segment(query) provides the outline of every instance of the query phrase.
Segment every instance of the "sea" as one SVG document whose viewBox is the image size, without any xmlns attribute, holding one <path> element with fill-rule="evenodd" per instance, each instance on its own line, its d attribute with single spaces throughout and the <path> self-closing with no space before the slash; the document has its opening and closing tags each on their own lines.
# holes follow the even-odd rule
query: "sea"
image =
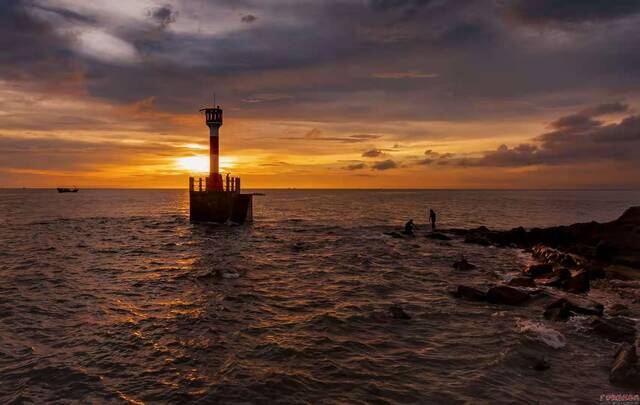
<svg viewBox="0 0 640 405">
<path fill-rule="evenodd" d="M 247 190 L 265 194 L 254 198 L 254 222 L 245 226 L 189 223 L 187 190 L 82 189 L 77 193 L 60 194 L 50 189 L 0 189 L 0 403 L 202 403 L 387 404 L 421 403 L 595 403 L 604 395 L 629 391 L 609 384 L 608 373 L 617 344 L 588 333 L 580 316 L 566 323 L 546 321 L 539 306 L 511 307 L 461 300 L 449 294 L 459 284 L 484 287 L 516 277 L 533 259 L 526 251 L 465 244 L 461 237 L 446 241 L 428 239 L 427 211 L 436 210 L 439 228 L 525 228 L 617 219 L 627 207 L 640 204 L 640 191 L 374 190 Z M 638 304 L 608 288 L 592 289 L 587 296 L 608 306 L 618 302 L 636 308 Z M 385 233 L 402 230 L 408 218 L 416 223 L 416 238 L 393 238 Z M 464 271 L 453 269 L 452 263 L 463 257 L 478 267 Z M 411 319 L 399 319 L 391 315 L 390 307 L 401 307 Z M 542 358 L 550 368 L 540 371 L 532 366 Z"/>
</svg>

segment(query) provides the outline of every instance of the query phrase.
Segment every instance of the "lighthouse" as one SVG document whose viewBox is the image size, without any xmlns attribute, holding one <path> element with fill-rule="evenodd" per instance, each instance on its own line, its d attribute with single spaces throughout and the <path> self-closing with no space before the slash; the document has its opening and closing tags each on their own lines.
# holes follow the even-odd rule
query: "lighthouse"
<svg viewBox="0 0 640 405">
<path fill-rule="evenodd" d="M 205 114 L 205 122 L 209 129 L 210 160 L 209 181 L 206 186 L 207 190 L 214 191 L 223 191 L 224 187 L 223 186 L 222 177 L 219 170 L 219 142 L 220 128 L 223 123 L 223 112 L 219 105 L 214 108 L 206 108 L 199 110 Z"/>
<path fill-rule="evenodd" d="M 209 128 L 209 143 L 210 147 L 209 154 L 209 174 L 206 178 L 198 177 L 189 177 L 190 220 L 196 222 L 212 222 L 225 223 L 229 221 L 236 223 L 244 223 L 252 220 L 253 194 L 242 194 L 240 178 L 227 174 L 224 181 L 219 167 L 220 151 L 220 128 L 223 122 L 223 109 L 219 106 L 200 109 L 200 112 L 204 112 L 206 126 Z"/>
</svg>

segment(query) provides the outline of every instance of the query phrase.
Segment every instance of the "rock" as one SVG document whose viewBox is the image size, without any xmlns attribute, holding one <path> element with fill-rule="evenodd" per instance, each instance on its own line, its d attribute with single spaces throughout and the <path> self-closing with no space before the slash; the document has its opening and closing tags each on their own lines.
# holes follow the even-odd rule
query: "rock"
<svg viewBox="0 0 640 405">
<path fill-rule="evenodd" d="M 611 243 L 607 241 L 600 241 L 595 248 L 595 258 L 602 260 L 608 260 L 612 258 L 616 253 L 616 247 Z"/>
<path fill-rule="evenodd" d="M 606 310 L 606 313 L 610 316 L 626 316 L 628 317 L 632 315 L 632 313 L 630 309 L 624 305 L 620 304 L 614 304 Z"/>
<path fill-rule="evenodd" d="M 603 267 L 593 264 L 589 264 L 584 267 L 584 270 L 588 273 L 590 281 L 591 280 L 593 280 L 602 279 L 606 277 L 606 273 Z"/>
<path fill-rule="evenodd" d="M 566 268 L 559 268 L 553 272 L 554 276 L 555 276 L 562 280 L 567 280 L 571 278 L 573 276 L 572 275 L 571 271 Z"/>
<path fill-rule="evenodd" d="M 512 279 L 506 284 L 510 286 L 521 287 L 525 287 L 532 288 L 536 287 L 536 283 L 532 278 L 524 277 L 517 277 Z"/>
<path fill-rule="evenodd" d="M 530 298 L 529 294 L 523 291 L 509 286 L 503 285 L 499 285 L 490 288 L 487 293 L 487 301 L 497 304 L 518 305 L 522 305 L 528 302 Z"/>
<path fill-rule="evenodd" d="M 620 342 L 634 342 L 636 332 L 635 325 L 635 321 L 622 317 L 613 317 L 608 319 L 601 318 L 597 318 L 592 321 L 591 324 L 592 331 L 601 336 L 613 341 Z"/>
<path fill-rule="evenodd" d="M 539 371 L 543 371 L 549 369 L 550 367 L 549 363 L 543 358 L 538 358 L 540 359 L 536 359 L 532 367 L 534 370 Z"/>
<path fill-rule="evenodd" d="M 633 385 L 638 386 L 640 383 L 640 374 L 638 368 L 638 358 L 635 346 L 634 345 L 628 344 L 623 344 L 616 354 L 615 359 L 610 370 L 609 379 L 612 383 L 623 385 Z"/>
<path fill-rule="evenodd" d="M 478 301 L 482 301 L 486 300 L 486 293 L 476 288 L 462 285 L 459 285 L 453 295 L 459 298 L 466 298 L 472 300 Z"/>
<path fill-rule="evenodd" d="M 569 300 L 565 298 L 561 298 L 551 303 L 545 308 L 544 317 L 550 320 L 566 320 L 574 314 L 589 315 L 602 316 L 604 309 L 604 305 L 594 302 L 587 301 L 581 302 L 573 300 Z"/>
<path fill-rule="evenodd" d="M 590 286 L 589 277 L 587 271 L 579 271 L 569 279 L 565 281 L 563 285 L 563 289 L 570 292 L 579 293 L 585 292 L 589 290 Z"/>
<path fill-rule="evenodd" d="M 443 233 L 431 232 L 433 233 L 428 233 L 426 236 L 426 238 L 437 240 L 439 240 L 448 241 L 452 239 L 446 235 L 442 234 Z"/>
<path fill-rule="evenodd" d="M 466 259 L 462 258 L 462 259 L 453 263 L 453 268 L 457 270 L 469 270 L 474 269 L 477 267 L 476 266 L 468 262 Z"/>
<path fill-rule="evenodd" d="M 553 321 L 564 321 L 568 320 L 571 316 L 572 312 L 568 310 L 565 306 L 561 306 L 557 307 L 546 307 L 544 314 L 545 319 Z"/>
<path fill-rule="evenodd" d="M 217 276 L 227 279 L 235 279 L 240 277 L 240 275 L 239 273 L 232 270 L 227 270 L 229 271 L 223 271 Z"/>
<path fill-rule="evenodd" d="M 487 237 L 471 234 L 466 236 L 464 242 L 470 244 L 479 244 L 477 245 L 487 246 L 491 245 L 491 243 Z"/>
<path fill-rule="evenodd" d="M 389 309 L 389 311 L 391 315 L 394 319 L 401 319 L 405 320 L 412 319 L 410 315 L 406 313 L 402 307 L 398 305 L 392 305 Z"/>
<path fill-rule="evenodd" d="M 524 272 L 525 275 L 532 277 L 537 277 L 546 274 L 552 273 L 553 271 L 553 267 L 551 264 L 545 263 L 541 263 L 543 264 L 534 264 L 529 266 Z"/>
<path fill-rule="evenodd" d="M 561 252 L 562 251 L 545 246 L 541 244 L 538 244 L 532 247 L 532 254 L 533 256 L 543 260 L 548 263 L 555 264 L 560 264 L 560 265 L 573 268 L 583 261 L 579 256 L 573 254 Z"/>
<path fill-rule="evenodd" d="M 589 260 L 596 260 L 603 266 L 615 265 L 628 266 L 637 271 L 635 277 L 640 277 L 640 229 L 640 206 L 628 208 L 617 220 L 604 223 L 591 222 L 545 228 L 534 228 L 527 230 L 519 228 L 506 231 L 492 231 L 485 228 L 480 228 L 459 232 L 460 235 L 465 235 L 465 241 L 469 243 L 504 246 L 515 245 L 522 248 L 534 248 L 534 252 L 541 261 L 556 265 L 563 265 L 571 268 L 584 266 Z M 589 277 L 592 281 L 598 277 Z"/>
<path fill-rule="evenodd" d="M 605 268 L 606 276 L 609 279 L 614 279 L 626 281 L 640 280 L 640 270 L 626 266 L 620 265 L 610 265 Z"/>
<path fill-rule="evenodd" d="M 553 277 L 549 279 L 545 279 L 548 280 L 542 283 L 545 286 L 551 287 L 560 288 L 562 287 L 565 281 L 565 280 L 559 277 Z"/>
<path fill-rule="evenodd" d="M 571 267 L 576 267 L 579 263 L 579 261 L 575 255 L 567 254 L 561 254 L 558 263 L 564 266 Z"/>
</svg>

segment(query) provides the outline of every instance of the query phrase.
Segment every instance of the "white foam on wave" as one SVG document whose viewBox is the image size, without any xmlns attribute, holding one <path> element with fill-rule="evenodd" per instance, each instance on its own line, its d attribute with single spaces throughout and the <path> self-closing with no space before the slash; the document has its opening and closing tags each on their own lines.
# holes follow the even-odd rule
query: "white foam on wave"
<svg viewBox="0 0 640 405">
<path fill-rule="evenodd" d="M 517 320 L 517 326 L 520 332 L 553 348 L 557 349 L 566 346 L 566 338 L 562 333 L 554 329 L 548 327 L 541 323 L 525 320 Z"/>
</svg>

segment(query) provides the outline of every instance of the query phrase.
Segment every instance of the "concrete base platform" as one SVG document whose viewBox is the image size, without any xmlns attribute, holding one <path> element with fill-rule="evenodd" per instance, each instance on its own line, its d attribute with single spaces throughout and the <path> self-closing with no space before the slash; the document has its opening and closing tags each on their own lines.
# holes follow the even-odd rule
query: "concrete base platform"
<svg viewBox="0 0 640 405">
<path fill-rule="evenodd" d="M 224 223 L 230 221 L 241 224 L 252 221 L 253 217 L 252 206 L 253 194 L 241 194 L 237 192 L 215 191 L 195 191 L 191 190 L 189 194 L 190 200 L 190 220 L 200 222 L 211 222 Z"/>
</svg>

